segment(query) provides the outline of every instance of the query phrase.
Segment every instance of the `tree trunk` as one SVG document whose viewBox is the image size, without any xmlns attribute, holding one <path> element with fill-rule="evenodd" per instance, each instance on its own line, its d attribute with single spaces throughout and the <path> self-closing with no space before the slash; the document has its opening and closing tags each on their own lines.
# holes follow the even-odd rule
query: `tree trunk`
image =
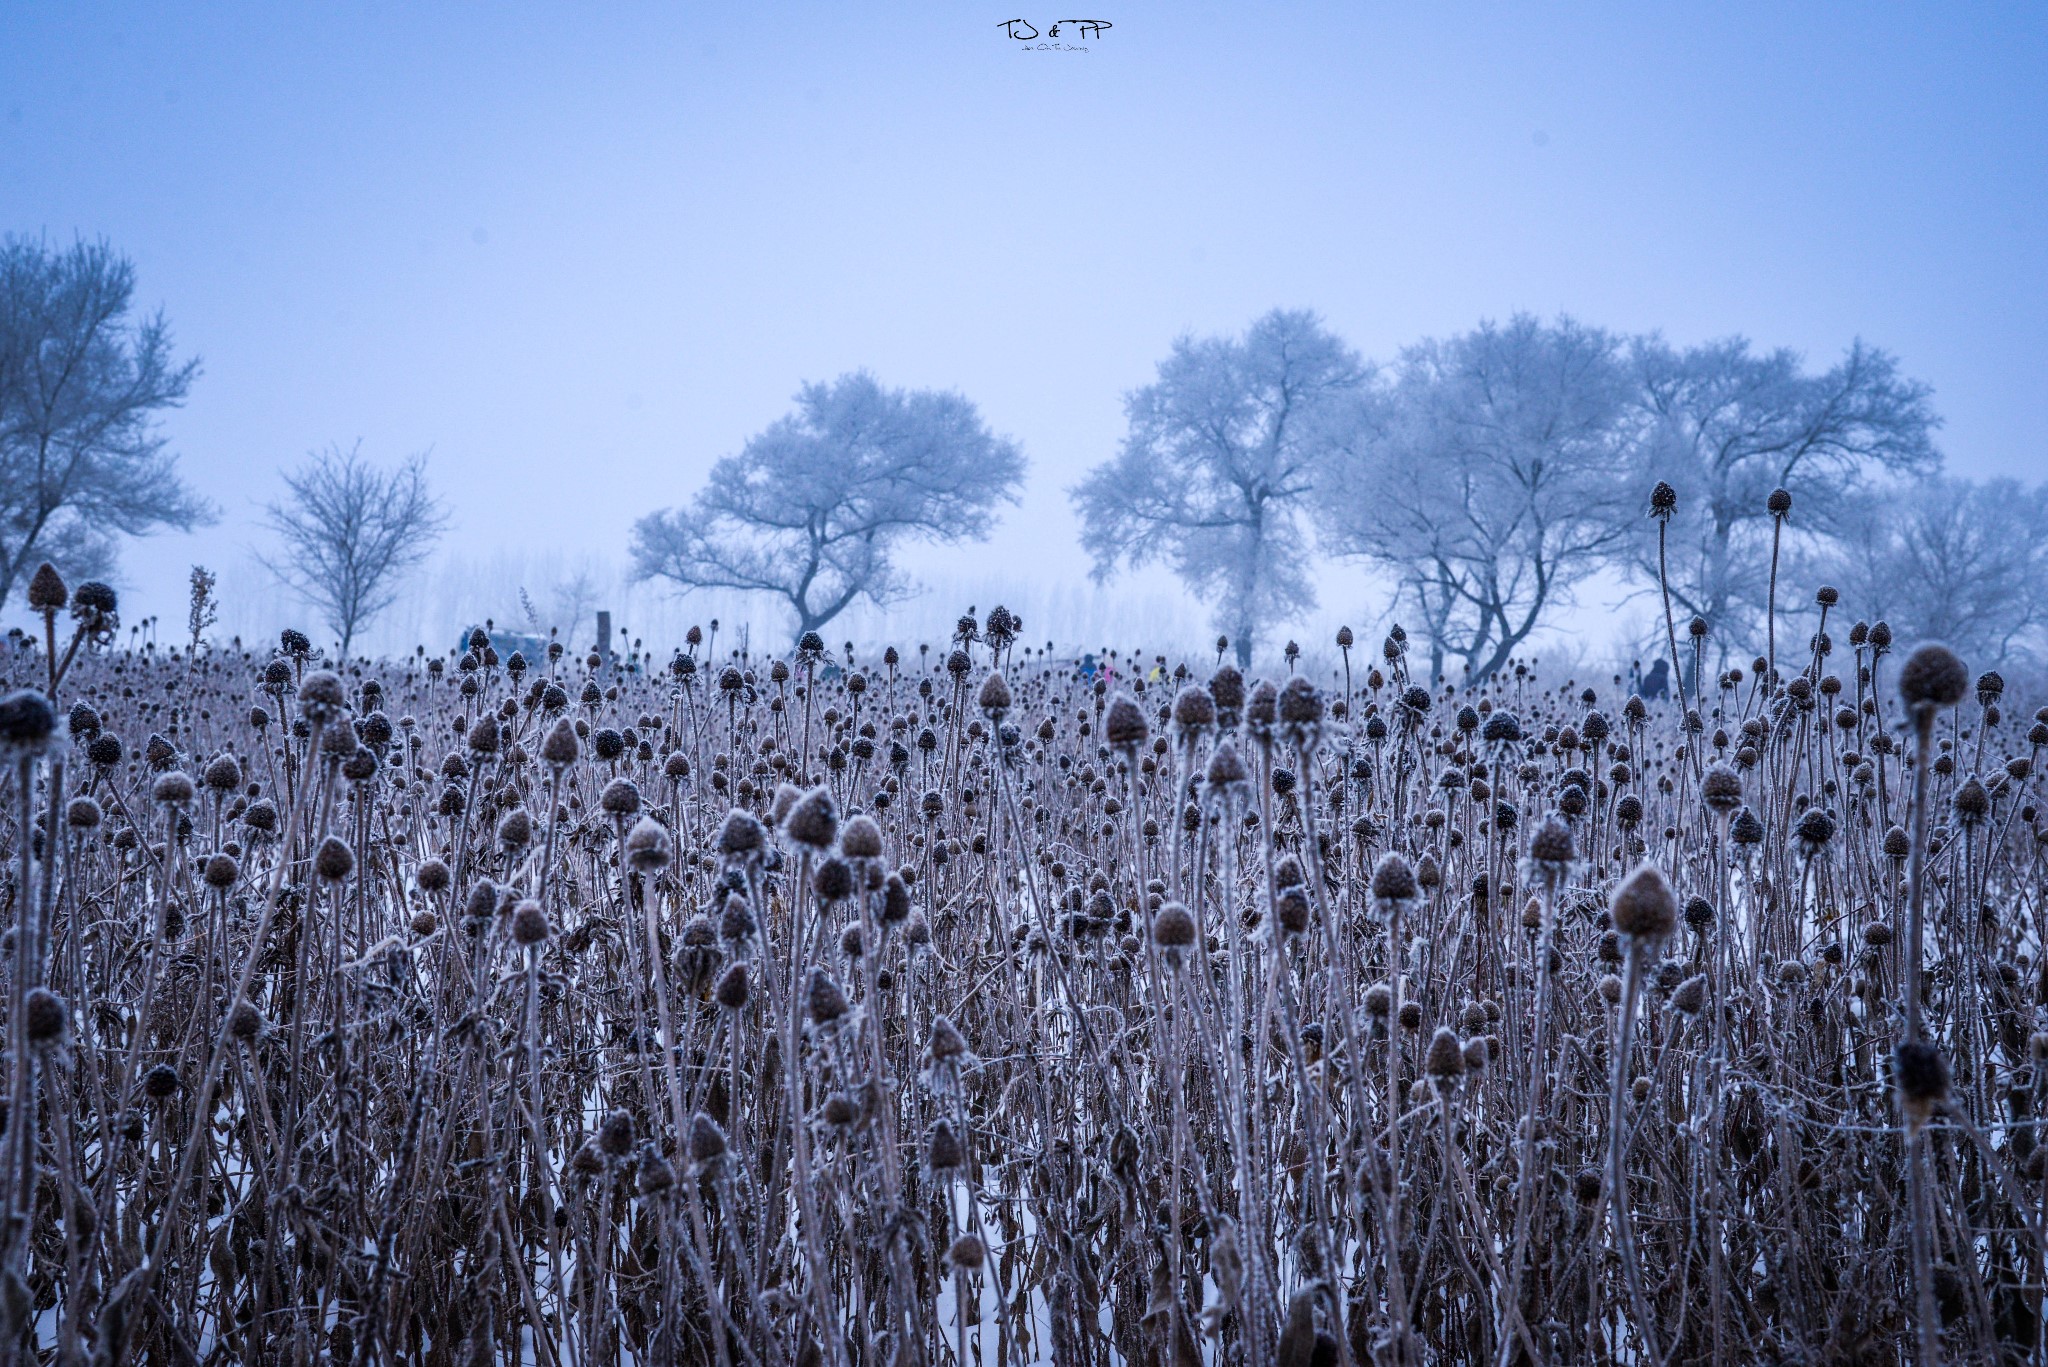
<svg viewBox="0 0 2048 1367">
<path fill-rule="evenodd" d="M 807 633 L 818 632 L 822 640 L 822 628 L 831 618 L 815 614 L 806 602 L 792 597 L 792 603 L 796 611 L 798 620 L 792 640 L 792 647 L 798 645 Z"/>
</svg>

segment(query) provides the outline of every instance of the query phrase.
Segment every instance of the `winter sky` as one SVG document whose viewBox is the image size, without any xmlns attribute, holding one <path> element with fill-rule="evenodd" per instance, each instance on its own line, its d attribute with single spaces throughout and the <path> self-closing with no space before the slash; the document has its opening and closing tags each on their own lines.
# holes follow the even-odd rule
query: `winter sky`
<svg viewBox="0 0 2048 1367">
<path fill-rule="evenodd" d="M 191 482 L 223 510 L 217 528 L 131 545 L 123 562 L 128 614 L 180 619 L 190 562 L 245 563 L 279 467 L 336 439 L 383 460 L 424 448 L 456 515 L 449 564 L 528 553 L 619 558 L 635 517 L 688 499 L 712 461 L 785 411 L 797 384 L 865 365 L 890 385 L 958 388 L 1031 460 L 1029 491 L 990 544 L 916 557 L 934 620 L 1014 579 L 1018 600 L 1085 602 L 1084 573 L 1064 490 L 1122 435 L 1121 403 L 1182 331 L 1235 331 L 1272 306 L 1312 307 L 1368 357 L 1521 309 L 1694 341 L 1737 332 L 1826 361 L 1859 334 L 1935 387 L 1951 468 L 1976 475 L 2048 476 L 2048 11 L 2035 4 L 1206 5 L 1148 0 L 860 5 L 72 4 L 0 3 L 0 231 L 105 237 L 137 262 L 143 300 L 163 307 L 205 373 L 169 426 Z M 998 23 L 1109 20 L 1085 52 L 1026 51 Z M 1363 577 L 1332 572 L 1307 634 L 1381 611 Z M 266 630 L 287 609 L 253 574 L 240 576 L 235 621 Z M 1161 580 L 1145 579 L 1118 601 L 1201 624 Z"/>
</svg>

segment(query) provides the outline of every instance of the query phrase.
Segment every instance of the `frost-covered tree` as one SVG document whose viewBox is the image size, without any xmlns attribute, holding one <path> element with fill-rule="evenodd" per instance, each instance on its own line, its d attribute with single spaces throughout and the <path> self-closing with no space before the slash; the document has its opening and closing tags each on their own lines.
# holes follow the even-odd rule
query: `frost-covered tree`
<svg viewBox="0 0 2048 1367">
<path fill-rule="evenodd" d="M 424 562 L 449 521 L 447 513 L 428 488 L 425 455 L 414 455 L 387 472 L 361 458 L 360 443 L 345 451 L 337 445 L 312 453 L 300 468 L 283 476 L 288 496 L 266 506 L 267 523 L 280 539 L 282 550 L 262 563 L 315 606 L 347 656 L 359 629 L 395 601 L 406 575 Z"/>
<path fill-rule="evenodd" d="M 2013 479 L 1978 481 L 1940 476 L 1848 497 L 1836 523 L 1840 538 L 1801 569 L 1802 578 L 1838 587 L 1845 611 L 1865 620 L 1886 619 L 1898 640 L 1942 639 L 1976 666 L 1987 667 L 2041 652 L 2048 643 L 2048 531 L 2048 486 L 2028 487 Z"/>
<path fill-rule="evenodd" d="M 1615 475 L 1633 443 L 1630 388 L 1617 339 L 1564 317 L 1550 325 L 1520 314 L 1501 327 L 1488 324 L 1446 341 L 1426 341 L 1403 352 L 1391 388 L 1361 401 L 1362 417 L 1331 462 L 1325 495 L 1318 500 L 1326 548 L 1377 565 L 1398 580 L 1402 598 L 1420 615 L 1436 677 L 1453 655 L 1477 678 L 1497 672 L 1583 578 L 1600 568 L 1627 535 L 1624 498 Z"/>
<path fill-rule="evenodd" d="M 1890 355 L 1856 341 L 1838 364 L 1819 374 L 1807 373 L 1798 354 L 1783 349 L 1759 355 L 1740 337 L 1677 350 L 1653 335 L 1634 344 L 1631 359 L 1646 427 L 1634 483 L 1639 500 L 1661 479 L 1678 491 L 1678 510 L 1668 523 L 1670 589 L 1677 608 L 1707 620 L 1723 650 L 1755 633 L 1767 600 L 1772 526 L 1766 503 L 1773 489 L 1786 488 L 1794 499 L 1789 531 L 1806 536 L 1828 534 L 1849 493 L 1875 476 L 1930 474 L 1939 462 L 1930 435 L 1939 424 L 1926 386 L 1902 377 Z M 1656 527 L 1643 518 L 1633 550 L 1634 567 L 1645 581 L 1657 582 Z"/>
<path fill-rule="evenodd" d="M 667 579 L 686 590 L 717 588 L 769 594 L 789 606 L 798 635 L 818 629 L 859 599 L 886 605 L 913 591 L 891 561 L 896 548 L 910 539 L 948 543 L 985 538 L 1000 502 L 1015 502 L 1025 463 L 1015 443 L 991 434 L 972 403 L 954 392 L 887 390 L 864 371 L 827 383 L 805 384 L 796 397 L 796 410 L 750 439 L 739 453 L 720 458 L 691 507 L 653 512 L 635 524 L 631 549 L 635 577 Z"/>
<path fill-rule="evenodd" d="M 1215 601 L 1215 624 L 1232 639 L 1240 662 L 1249 663 L 1258 630 L 1314 605 L 1303 516 L 1324 464 L 1341 439 L 1341 424 L 1356 420 L 1355 397 L 1371 378 L 1369 368 L 1310 312 L 1277 310 L 1261 318 L 1241 337 L 1180 338 L 1158 367 L 1156 381 L 1126 396 L 1128 431 L 1120 450 L 1070 491 L 1098 580 L 1126 565 L 1165 562 L 1198 596 Z"/>
<path fill-rule="evenodd" d="M 212 509 L 184 484 L 156 424 L 161 411 L 182 404 L 199 363 L 176 360 L 167 323 L 160 313 L 140 317 L 133 312 L 134 267 L 104 243 L 82 243 L 55 251 L 36 241 L 0 239 L 0 607 L 35 564 L 47 559 L 75 578 L 109 573 L 118 535 L 143 535 L 161 528 L 188 529 L 213 519 Z"/>
</svg>

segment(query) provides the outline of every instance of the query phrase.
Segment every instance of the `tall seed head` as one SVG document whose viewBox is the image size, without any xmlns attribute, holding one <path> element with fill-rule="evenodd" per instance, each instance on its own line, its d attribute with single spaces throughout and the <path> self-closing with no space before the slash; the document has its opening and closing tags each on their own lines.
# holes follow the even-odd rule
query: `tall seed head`
<svg viewBox="0 0 2048 1367">
<path fill-rule="evenodd" d="M 68 589 L 59 573 L 52 564 L 45 562 L 40 564 L 30 579 L 27 591 L 28 606 L 34 611 L 53 612 L 63 609 L 68 599 Z"/>
<path fill-rule="evenodd" d="M 1903 1040 L 1896 1047 L 1894 1058 L 1894 1080 L 1902 1105 L 1909 1117 L 1923 1121 L 1948 1102 L 1950 1088 L 1950 1073 L 1942 1053 L 1933 1043 L 1923 1040 Z"/>
<path fill-rule="evenodd" d="M 607 1114 L 600 1125 L 597 1137 L 598 1148 L 613 1158 L 624 1158 L 632 1152 L 635 1140 L 635 1127 L 631 1114 L 623 1109 L 614 1109 Z"/>
<path fill-rule="evenodd" d="M 1246 698 L 1243 676 L 1235 666 L 1226 664 L 1218 668 L 1212 676 L 1208 688 L 1217 713 L 1217 724 L 1225 730 L 1234 729 L 1239 723 Z"/>
<path fill-rule="evenodd" d="M 781 825 L 788 837 L 797 844 L 819 851 L 829 849 L 837 836 L 839 822 L 837 806 L 828 788 L 821 785 L 804 794 L 789 812 Z"/>
<path fill-rule="evenodd" d="M 15 759 L 42 754 L 49 749 L 55 738 L 57 722 L 55 710 L 41 692 L 24 689 L 0 696 L 0 757 Z"/>
<path fill-rule="evenodd" d="M 1371 883 L 1371 890 L 1374 901 L 1385 907 L 1401 906 L 1413 901 L 1419 894 L 1419 886 L 1412 867 L 1404 857 L 1396 852 L 1389 851 L 1381 856 L 1374 868 Z"/>
<path fill-rule="evenodd" d="M 722 974 L 714 990 L 715 999 L 721 1007 L 737 1012 L 745 1008 L 751 998 L 751 987 L 745 963 L 735 961 Z"/>
<path fill-rule="evenodd" d="M 1153 941 L 1163 949 L 1175 951 L 1184 950 L 1194 945 L 1198 937 L 1198 928 L 1190 909 L 1180 902 L 1167 902 L 1155 915 L 1153 927 Z"/>
<path fill-rule="evenodd" d="M 629 866 L 644 874 L 650 874 L 668 866 L 673 856 L 673 841 L 667 830 L 651 816 L 642 816 L 628 832 L 624 844 L 623 851 Z"/>
<path fill-rule="evenodd" d="M 1946 646 L 1937 642 L 1929 642 L 1916 647 L 1907 658 L 1900 671 L 1898 685 L 1900 697 L 1910 709 L 1942 708 L 1954 705 L 1964 697 L 1970 682 L 1967 669 L 1961 659 Z"/>
<path fill-rule="evenodd" d="M 1662 871 L 1645 863 L 1628 876 L 1613 894 L 1610 910 L 1615 930 L 1639 945 L 1652 948 L 1668 937 L 1677 924 L 1678 908 L 1668 881 Z"/>
<path fill-rule="evenodd" d="M 1723 762 L 1717 762 L 1708 767 L 1702 779 L 1701 790 L 1702 803 L 1711 811 L 1723 815 L 1732 813 L 1743 804 L 1743 786 L 1740 776 L 1733 767 Z"/>
<path fill-rule="evenodd" d="M 874 819 L 863 813 L 849 818 L 841 830 L 839 838 L 841 853 L 845 858 L 858 860 L 879 859 L 882 854 L 882 840 L 880 828 Z"/>
<path fill-rule="evenodd" d="M 942 1118 L 934 1123 L 927 1140 L 927 1168 L 934 1173 L 950 1172 L 963 1166 L 966 1159 L 965 1149 L 949 1121 Z"/>
<path fill-rule="evenodd" d="M 1173 709 L 1173 719 L 1176 730 L 1184 739 L 1198 737 L 1214 729 L 1216 722 L 1216 706 L 1210 694 L 1198 685 L 1189 684 L 1182 689 L 1176 698 Z"/>
<path fill-rule="evenodd" d="M 1000 721 L 1012 706 L 1011 690 L 1000 672 L 991 672 L 983 682 L 977 700 L 979 708 L 992 719 Z"/>
<path fill-rule="evenodd" d="M 515 807 L 501 818 L 497 830 L 498 842 L 509 851 L 520 851 L 529 843 L 532 833 L 531 816 L 524 807 Z"/>
<path fill-rule="evenodd" d="M 299 686 L 299 699 L 301 712 L 307 722 L 316 725 L 325 725 L 339 719 L 347 705 L 346 691 L 339 677 L 330 670 L 312 670 L 305 675 Z"/>
<path fill-rule="evenodd" d="M 25 998 L 24 1013 L 25 1032 L 30 1043 L 37 1046 L 48 1046 L 61 1043 L 68 1031 L 69 1021 L 68 1007 L 62 998 L 47 988 L 39 986 L 30 990 Z"/>
<path fill-rule="evenodd" d="M 728 1142 L 725 1132 L 715 1119 L 700 1110 L 692 1119 L 688 1141 L 688 1152 L 691 1163 L 700 1168 L 715 1164 L 727 1154 Z"/>
<path fill-rule="evenodd" d="M 840 986 L 823 968 L 815 967 L 811 970 L 806 997 L 807 1007 L 812 1020 L 820 1026 L 828 1026 L 838 1021 L 849 1010 L 849 1004 Z"/>
<path fill-rule="evenodd" d="M 1554 813 L 1545 818 L 1532 834 L 1529 850 L 1529 859 L 1539 866 L 1554 870 L 1562 869 L 1576 860 L 1576 845 L 1570 826 L 1561 816 Z"/>
<path fill-rule="evenodd" d="M 331 882 L 340 882 L 348 878 L 354 870 L 355 858 L 348 844 L 338 836 L 329 835 L 319 846 L 314 857 L 314 869 L 320 877 Z"/>
<path fill-rule="evenodd" d="M 766 840 L 766 833 L 760 821 L 750 813 L 735 807 L 728 814 L 721 825 L 715 840 L 720 854 L 728 860 L 739 861 L 758 857 Z"/>
<path fill-rule="evenodd" d="M 514 907 L 511 923 L 511 934 L 514 942 L 522 946 L 531 947 L 544 943 L 552 932 L 548 916 L 540 904 L 532 900 L 523 900 Z"/>
<path fill-rule="evenodd" d="M 418 865 L 414 874 L 414 881 L 421 890 L 430 894 L 438 893 L 445 890 L 451 882 L 451 873 L 446 863 L 437 857 L 429 857 Z"/>
<path fill-rule="evenodd" d="M 1220 794 L 1242 790 L 1249 780 L 1249 773 L 1234 744 L 1226 739 L 1218 743 L 1210 758 L 1205 775 L 1205 784 L 1210 791 Z"/>
<path fill-rule="evenodd" d="M 1425 1055 L 1424 1072 L 1441 1083 L 1453 1083 L 1465 1073 L 1465 1061 L 1463 1047 L 1454 1031 L 1447 1026 L 1439 1026 L 1435 1032 Z"/>
<path fill-rule="evenodd" d="M 577 762 L 580 755 L 581 744 L 572 721 L 565 717 L 557 720 L 549 730 L 542 742 L 540 753 L 542 760 L 558 772 Z"/>
<path fill-rule="evenodd" d="M 928 1045 L 928 1054 L 935 1062 L 955 1062 L 967 1053 L 968 1047 L 964 1038 L 948 1016 L 941 1015 L 934 1020 Z"/>
<path fill-rule="evenodd" d="M 1148 739 L 1149 727 L 1142 708 L 1130 694 L 1120 693 L 1109 702 L 1104 722 L 1104 738 L 1110 747 L 1132 753 Z"/>
</svg>

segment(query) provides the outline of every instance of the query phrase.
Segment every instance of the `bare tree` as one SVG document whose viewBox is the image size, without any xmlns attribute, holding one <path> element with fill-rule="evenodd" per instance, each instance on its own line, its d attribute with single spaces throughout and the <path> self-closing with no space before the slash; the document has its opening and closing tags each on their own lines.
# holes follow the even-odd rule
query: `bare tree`
<svg viewBox="0 0 2048 1367">
<path fill-rule="evenodd" d="M 75 577 L 105 575 L 111 568 L 117 535 L 143 535 L 160 528 L 187 529 L 212 520 L 213 510 L 184 485 L 155 423 L 161 411 L 181 404 L 198 369 L 197 360 L 175 360 L 169 329 L 161 313 L 140 317 L 133 313 L 134 267 L 104 243 L 80 243 L 58 252 L 36 241 L 0 239 L 0 607 L 30 568 L 47 559 Z"/>
<path fill-rule="evenodd" d="M 1336 554 L 1364 559 L 1390 571 L 1423 618 L 1434 676 L 1442 676 L 1446 655 L 1457 655 L 1476 678 L 1497 672 L 1583 578 L 1597 570 L 1628 533 L 1616 473 L 1631 443 L 1629 390 L 1616 338 L 1563 317 L 1551 326 L 1520 314 L 1502 328 L 1489 324 L 1449 341 L 1427 341 L 1404 352 L 1390 393 L 1369 398 L 1330 464 L 1326 497 L 1320 500 L 1325 545 Z"/>
<path fill-rule="evenodd" d="M 1356 417 L 1347 400 L 1367 384 L 1371 371 L 1309 311 L 1275 311 L 1256 321 L 1242 338 L 1180 338 L 1158 368 L 1156 381 L 1126 396 L 1129 430 L 1120 451 L 1071 490 L 1097 579 L 1108 578 L 1121 564 L 1167 563 L 1196 594 L 1216 601 L 1215 624 L 1233 640 L 1239 661 L 1249 664 L 1258 628 L 1314 605 L 1301 514 L 1339 434 L 1337 424 Z"/>
<path fill-rule="evenodd" d="M 426 455 L 415 454 L 387 473 L 361 459 L 359 443 L 345 451 L 337 445 L 310 454 L 304 466 L 284 476 L 288 497 L 267 505 L 267 523 L 284 544 L 277 558 L 264 558 L 264 564 L 317 608 L 346 656 L 359 629 L 394 601 L 406 573 L 422 564 L 448 523 L 448 514 L 426 484 Z"/>
<path fill-rule="evenodd" d="M 885 605 L 913 591 L 891 562 L 898 545 L 912 539 L 949 543 L 986 537 L 999 502 L 1015 502 L 1025 463 L 1014 442 L 993 436 L 970 401 L 953 392 L 887 390 L 864 371 L 824 384 L 805 384 L 796 397 L 797 410 L 750 439 L 740 453 L 720 458 L 691 508 L 654 512 L 635 524 L 631 550 L 635 577 L 667 579 L 687 589 L 721 588 L 772 595 L 788 604 L 798 635 L 818 629 L 860 598 Z"/>
<path fill-rule="evenodd" d="M 2004 663 L 2048 646 L 2048 600 L 2040 593 L 2048 572 L 2048 486 L 2027 487 L 2012 478 L 1983 481 L 1937 476 L 1908 484 L 1856 494 L 1847 499 L 1835 526 L 1840 536 L 1800 569 L 1812 583 L 1830 582 L 1842 592 L 1844 606 L 1862 618 L 1887 620 L 1899 640 L 1942 639 L 1972 662 Z"/>
<path fill-rule="evenodd" d="M 1766 500 L 1779 487 L 1793 495 L 1793 529 L 1825 536 L 1849 492 L 1878 472 L 1907 475 L 1931 473 L 1939 462 L 1930 435 L 1939 424 L 1925 385 L 1900 377 L 1894 358 L 1857 341 L 1835 367 L 1814 376 L 1789 349 L 1756 355 L 1740 337 L 1678 351 L 1653 335 L 1634 344 L 1631 358 L 1648 432 L 1639 450 L 1638 496 L 1659 479 L 1672 484 L 1679 496 L 1678 512 L 1668 524 L 1670 589 L 1677 606 L 1708 621 L 1723 651 L 1754 630 L 1766 604 L 1771 526 Z M 1633 558 L 1638 574 L 1655 583 L 1657 558 L 1652 524 L 1644 518 Z"/>
</svg>

